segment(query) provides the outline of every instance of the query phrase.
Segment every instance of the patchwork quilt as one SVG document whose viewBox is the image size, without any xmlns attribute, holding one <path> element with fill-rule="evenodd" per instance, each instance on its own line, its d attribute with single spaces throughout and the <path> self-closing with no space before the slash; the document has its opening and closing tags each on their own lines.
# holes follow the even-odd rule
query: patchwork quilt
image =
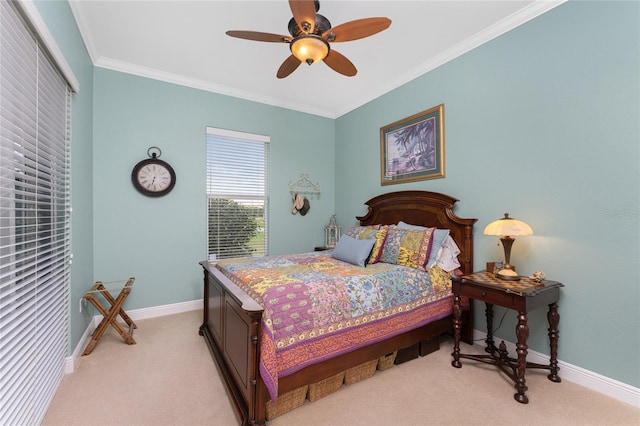
<svg viewBox="0 0 640 426">
<path fill-rule="evenodd" d="M 437 267 L 424 271 L 404 266 L 380 263 L 359 267 L 333 258 L 329 251 L 291 255 L 228 259 L 219 261 L 216 266 L 237 285 L 264 307 L 261 342 L 260 372 L 273 401 L 277 398 L 278 378 L 291 374 L 307 366 L 408 331 L 451 314 L 453 305 L 450 280 L 446 272 Z"/>
</svg>

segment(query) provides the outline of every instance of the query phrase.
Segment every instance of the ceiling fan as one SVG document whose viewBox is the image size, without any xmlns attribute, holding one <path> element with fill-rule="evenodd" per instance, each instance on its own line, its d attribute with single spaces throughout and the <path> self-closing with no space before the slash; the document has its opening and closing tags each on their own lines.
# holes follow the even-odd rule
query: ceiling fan
<svg viewBox="0 0 640 426">
<path fill-rule="evenodd" d="M 253 31 L 231 30 L 226 32 L 228 36 L 255 41 L 282 43 L 289 43 L 292 54 L 283 62 L 277 73 L 277 78 L 284 78 L 290 75 L 303 61 L 309 65 L 322 61 L 335 71 L 346 76 L 353 76 L 357 74 L 357 69 L 350 60 L 330 47 L 330 43 L 351 41 L 371 36 L 388 28 L 392 21 L 385 17 L 364 18 L 344 23 L 332 28 L 328 19 L 317 12 L 319 8 L 319 0 L 288 0 L 293 16 L 288 25 L 290 36 Z"/>
</svg>

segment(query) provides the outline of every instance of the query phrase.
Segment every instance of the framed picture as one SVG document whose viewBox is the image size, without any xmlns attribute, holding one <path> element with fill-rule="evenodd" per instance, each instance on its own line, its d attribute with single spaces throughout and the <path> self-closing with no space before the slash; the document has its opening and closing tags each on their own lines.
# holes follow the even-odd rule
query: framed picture
<svg viewBox="0 0 640 426">
<path fill-rule="evenodd" d="M 443 178 L 445 174 L 444 147 L 444 104 L 442 104 L 380 128 L 381 148 L 381 184 L 386 185 L 438 178 Z"/>
</svg>

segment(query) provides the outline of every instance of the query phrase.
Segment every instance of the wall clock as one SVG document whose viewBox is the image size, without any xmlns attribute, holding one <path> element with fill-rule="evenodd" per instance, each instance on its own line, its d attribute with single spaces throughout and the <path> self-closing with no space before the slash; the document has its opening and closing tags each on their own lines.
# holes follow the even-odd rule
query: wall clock
<svg viewBox="0 0 640 426">
<path fill-rule="evenodd" d="M 141 193 L 147 196 L 154 197 L 158 197 L 166 195 L 174 188 L 176 181 L 176 175 L 174 169 L 167 162 L 160 160 L 161 150 L 156 147 L 150 147 L 147 152 L 150 158 L 141 161 L 134 166 L 131 177 L 134 187 Z"/>
</svg>

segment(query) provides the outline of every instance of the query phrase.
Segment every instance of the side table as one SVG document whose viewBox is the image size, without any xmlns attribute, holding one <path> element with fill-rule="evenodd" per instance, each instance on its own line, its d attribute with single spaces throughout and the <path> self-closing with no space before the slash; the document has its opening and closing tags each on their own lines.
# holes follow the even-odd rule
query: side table
<svg viewBox="0 0 640 426">
<path fill-rule="evenodd" d="M 563 284 L 553 281 L 538 282 L 524 277 L 517 281 L 508 281 L 499 279 L 492 273 L 481 271 L 466 276 L 452 278 L 452 289 L 454 296 L 454 345 L 452 367 L 462 368 L 460 358 L 465 358 L 495 365 L 512 379 L 515 384 L 514 400 L 524 404 L 528 403 L 525 375 L 526 368 L 537 368 L 551 370 L 548 379 L 554 382 L 562 382 L 558 375 L 557 348 L 559 336 L 558 330 L 559 318 L 558 309 L 559 289 Z M 460 304 L 462 295 L 485 303 L 486 307 L 487 333 L 485 350 L 489 355 L 462 354 L 459 347 L 461 328 L 461 309 Z M 529 331 L 527 315 L 529 311 L 545 305 L 548 306 L 547 318 L 549 323 L 548 334 L 550 342 L 550 365 L 543 365 L 526 361 L 528 347 L 527 342 Z M 516 346 L 517 358 L 509 357 L 504 341 L 496 348 L 493 339 L 493 304 L 518 311 L 516 330 L 517 342 Z"/>
</svg>

